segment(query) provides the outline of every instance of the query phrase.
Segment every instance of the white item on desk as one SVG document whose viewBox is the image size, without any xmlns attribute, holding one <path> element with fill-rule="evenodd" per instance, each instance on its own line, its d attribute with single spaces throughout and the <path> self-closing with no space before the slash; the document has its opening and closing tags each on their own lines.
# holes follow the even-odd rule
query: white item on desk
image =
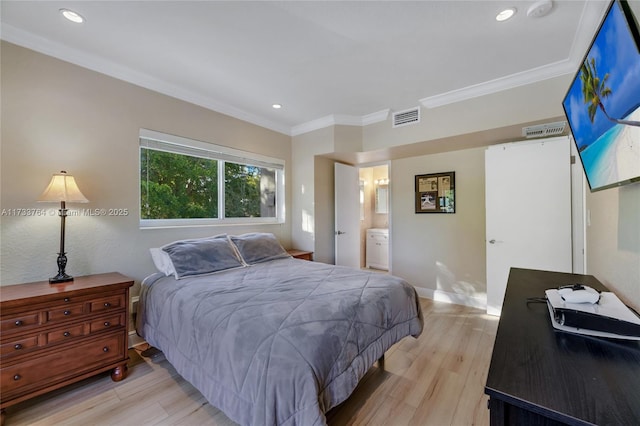
<svg viewBox="0 0 640 426">
<path fill-rule="evenodd" d="M 600 298 L 600 292 L 590 287 L 579 284 L 574 284 L 576 285 L 564 286 L 558 289 L 558 292 L 561 296 L 564 301 L 568 303 L 588 303 L 593 304 L 598 302 Z"/>
<path fill-rule="evenodd" d="M 640 340 L 640 333 L 637 335 L 619 334 L 595 329 L 596 327 L 587 328 L 571 326 L 565 324 L 566 315 L 572 315 L 574 319 L 582 314 L 593 322 L 600 318 L 603 324 L 609 325 L 616 322 L 627 325 L 640 327 L 640 318 L 631 310 L 612 292 L 601 292 L 598 303 L 570 303 L 563 300 L 560 291 L 556 289 L 550 289 L 545 291 L 552 324 L 555 329 L 567 332 L 598 337 L 602 337 L 632 340 Z"/>
</svg>

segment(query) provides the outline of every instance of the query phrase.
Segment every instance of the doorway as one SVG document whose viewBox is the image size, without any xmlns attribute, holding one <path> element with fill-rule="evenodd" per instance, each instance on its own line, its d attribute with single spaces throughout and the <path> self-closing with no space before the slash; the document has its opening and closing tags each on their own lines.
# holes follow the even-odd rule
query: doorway
<svg viewBox="0 0 640 426">
<path fill-rule="evenodd" d="M 363 166 L 359 168 L 360 192 L 360 267 L 381 272 L 388 272 L 390 268 L 390 253 L 389 246 L 390 238 L 391 190 L 391 184 L 389 174 L 389 163 Z"/>
</svg>

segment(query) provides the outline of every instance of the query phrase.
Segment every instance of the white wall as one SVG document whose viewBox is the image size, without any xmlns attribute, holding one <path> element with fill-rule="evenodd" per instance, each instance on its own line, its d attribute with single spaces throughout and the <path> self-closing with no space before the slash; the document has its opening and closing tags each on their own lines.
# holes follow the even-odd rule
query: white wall
<svg viewBox="0 0 640 426">
<path fill-rule="evenodd" d="M 59 246 L 60 220 L 56 210 L 60 205 L 36 202 L 54 173 L 64 169 L 74 175 L 89 204 L 67 206 L 71 208 L 120 208 L 129 210 L 128 216 L 82 216 L 67 218 L 66 248 L 68 255 L 67 273 L 74 275 L 119 271 L 139 281 L 154 270 L 148 249 L 177 239 L 211 235 L 224 232 L 239 233 L 257 230 L 274 232 L 286 246 L 290 245 L 290 219 L 283 225 L 213 227 L 139 230 L 138 175 L 139 171 L 138 142 L 139 128 L 146 128 L 284 159 L 287 191 L 290 191 L 291 159 L 291 137 L 219 114 L 2 41 L 1 73 L 2 97 L 1 195 L 0 208 L 5 209 L 51 208 L 54 214 L 40 217 L 2 215 L 0 225 L 1 285 L 47 279 L 57 273 L 56 259 Z M 287 214 L 291 213 L 291 202 L 286 204 Z"/>
</svg>

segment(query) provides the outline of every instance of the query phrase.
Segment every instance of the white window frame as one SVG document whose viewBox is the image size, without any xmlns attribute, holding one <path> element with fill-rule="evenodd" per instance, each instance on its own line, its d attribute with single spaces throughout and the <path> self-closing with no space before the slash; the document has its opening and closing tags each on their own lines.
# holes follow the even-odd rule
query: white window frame
<svg viewBox="0 0 640 426">
<path fill-rule="evenodd" d="M 174 135 L 167 134 L 147 129 L 140 129 L 139 138 L 138 179 L 138 205 L 139 225 L 141 229 L 179 227 L 190 227 L 247 224 L 281 224 L 285 222 L 285 191 L 284 180 L 285 160 L 248 152 Z M 141 152 L 144 147 L 178 154 L 196 156 L 219 161 L 218 172 L 218 218 L 154 219 L 142 219 L 141 215 L 142 185 L 142 179 L 140 175 Z M 242 164 L 276 169 L 276 217 L 225 218 L 224 181 L 224 161 Z"/>
</svg>

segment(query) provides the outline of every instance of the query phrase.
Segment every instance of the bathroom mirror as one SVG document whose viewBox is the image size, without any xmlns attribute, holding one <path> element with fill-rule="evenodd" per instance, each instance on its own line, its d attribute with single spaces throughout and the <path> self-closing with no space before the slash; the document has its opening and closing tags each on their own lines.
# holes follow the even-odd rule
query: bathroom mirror
<svg viewBox="0 0 640 426">
<path fill-rule="evenodd" d="M 375 213 L 384 214 L 388 213 L 388 184 L 377 184 L 375 190 Z"/>
</svg>

